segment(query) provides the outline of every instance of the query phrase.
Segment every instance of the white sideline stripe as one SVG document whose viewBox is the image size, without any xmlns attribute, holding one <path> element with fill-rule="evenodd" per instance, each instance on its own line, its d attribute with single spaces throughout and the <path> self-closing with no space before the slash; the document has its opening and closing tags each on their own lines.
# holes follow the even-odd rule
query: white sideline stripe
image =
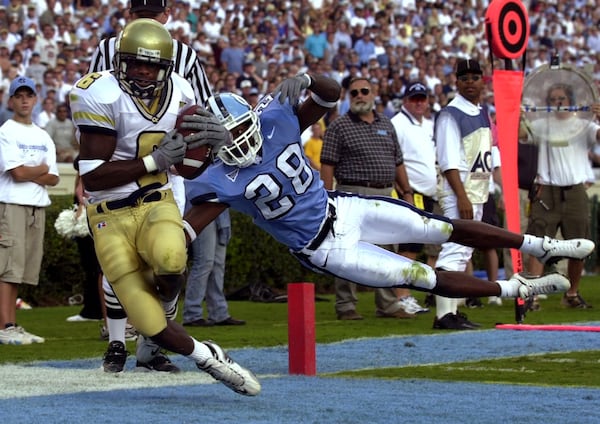
<svg viewBox="0 0 600 424">
<path fill-rule="evenodd" d="M 0 370 L 0 381 L 7 382 L 14 382 L 14 384 L 0 384 L 0 399 L 4 399 L 87 392 L 106 391 L 128 389 L 138 389 L 169 386 L 208 384 L 221 384 L 205 373 L 198 371 L 183 372 L 176 374 L 153 372 L 146 373 L 129 371 L 117 374 L 105 373 L 101 368 L 93 369 L 72 369 L 11 365 L 1 365 Z"/>
</svg>

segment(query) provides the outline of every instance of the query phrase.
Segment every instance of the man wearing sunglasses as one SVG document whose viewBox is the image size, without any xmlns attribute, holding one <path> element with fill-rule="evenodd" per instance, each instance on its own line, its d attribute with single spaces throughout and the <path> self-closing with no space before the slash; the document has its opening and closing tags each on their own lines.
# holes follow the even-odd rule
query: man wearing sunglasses
<svg viewBox="0 0 600 424">
<path fill-rule="evenodd" d="M 348 87 L 348 92 L 350 99 L 350 110 L 332 123 L 325 133 L 321 157 L 321 177 L 327 190 L 334 189 L 334 177 L 337 183 L 336 189 L 340 191 L 369 195 L 377 195 L 390 196 L 394 187 L 408 201 L 412 203 L 412 191 L 410 187 L 402 155 L 394 127 L 388 117 L 374 111 L 375 95 L 369 79 L 358 77 L 351 80 Z M 359 320 L 363 318 L 356 310 L 356 284 L 344 279 L 335 277 L 336 302 L 335 307 L 338 320 Z M 406 313 L 393 288 L 377 288 L 375 292 L 376 316 L 383 318 L 413 318 L 415 313 Z"/>
<path fill-rule="evenodd" d="M 582 119 L 575 112 L 567 109 L 577 105 L 574 87 L 564 83 L 557 83 L 550 86 L 546 94 L 546 104 L 552 111 L 531 122 L 531 134 L 521 131 L 520 135 L 539 145 L 536 184 L 536 189 L 532 199 L 527 232 L 531 234 L 554 236 L 560 227 L 563 237 L 587 236 L 590 234 L 589 221 L 589 201 L 585 184 L 588 180 L 588 151 L 596 143 L 600 142 L 600 124 Z M 592 307 L 579 295 L 579 285 L 585 261 L 569 259 L 567 271 L 571 286 L 562 299 L 562 305 L 569 308 L 585 309 Z M 543 272 L 544 265 L 533 257 L 528 260 L 527 267 L 528 273 L 537 274 Z M 592 104 L 592 110 L 596 117 L 600 116 L 600 104 Z"/>
<path fill-rule="evenodd" d="M 472 59 L 464 59 L 457 62 L 456 71 L 458 95 L 440 112 L 436 122 L 435 133 L 438 163 L 443 177 L 441 187 L 438 194 L 440 205 L 445 216 L 452 219 L 465 219 L 482 221 L 483 207 L 489 196 L 489 183 L 492 170 L 491 157 L 492 139 L 491 126 L 487 110 L 479 104 L 484 85 L 480 64 Z M 436 295 L 436 315 L 433 325 L 434 329 L 466 330 L 478 327 L 478 325 L 469 321 L 464 314 L 458 312 L 458 300 Z M 448 271 L 465 271 L 473 253 L 473 248 L 447 242 L 443 244 L 436 265 L 437 269 Z"/>
</svg>

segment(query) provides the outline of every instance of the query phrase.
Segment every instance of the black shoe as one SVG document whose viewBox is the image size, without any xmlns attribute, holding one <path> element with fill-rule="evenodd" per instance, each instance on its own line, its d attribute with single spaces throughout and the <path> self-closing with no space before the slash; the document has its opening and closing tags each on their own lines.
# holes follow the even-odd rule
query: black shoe
<svg viewBox="0 0 600 424">
<path fill-rule="evenodd" d="M 481 327 L 481 324 L 473 322 L 471 322 L 468 318 L 466 314 L 459 311 L 458 310 L 456 315 L 458 320 L 464 324 L 472 327 L 473 328 L 477 328 Z"/>
<path fill-rule="evenodd" d="M 147 363 L 145 363 L 138 361 L 136 363 L 136 371 L 141 372 L 154 371 L 172 373 L 177 373 L 181 370 L 175 365 L 171 361 L 167 356 L 162 353 L 158 353 L 154 358 Z"/>
<path fill-rule="evenodd" d="M 183 326 L 191 326 L 206 327 L 213 326 L 215 322 L 211 321 L 209 321 L 201 318 L 199 319 L 194 321 L 186 322 L 183 323 Z"/>
<path fill-rule="evenodd" d="M 475 328 L 475 327 L 468 325 L 464 322 L 460 320 L 456 314 L 448 313 L 441 318 L 434 317 L 433 329 L 456 330 L 471 330 Z"/>
<path fill-rule="evenodd" d="M 110 342 L 107 350 L 104 355 L 103 360 L 103 367 L 105 372 L 112 373 L 118 373 L 123 371 L 126 361 L 127 357 L 130 353 L 125 350 L 125 345 L 119 341 Z"/>
<path fill-rule="evenodd" d="M 235 326 L 244 325 L 247 323 L 243 320 L 238 320 L 231 317 L 229 317 L 223 321 L 215 322 L 214 325 L 221 326 Z"/>
</svg>

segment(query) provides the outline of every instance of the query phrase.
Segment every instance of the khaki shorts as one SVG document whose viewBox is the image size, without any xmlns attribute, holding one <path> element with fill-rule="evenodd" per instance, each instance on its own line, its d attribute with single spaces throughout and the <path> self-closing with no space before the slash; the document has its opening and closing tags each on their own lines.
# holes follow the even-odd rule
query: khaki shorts
<svg viewBox="0 0 600 424">
<path fill-rule="evenodd" d="M 0 280 L 7 283 L 38 285 L 39 276 L 43 254 L 43 250 L 45 226 L 45 208 L 4 203 L 0 203 Z"/>
<path fill-rule="evenodd" d="M 531 200 L 531 206 L 527 233 L 539 236 L 555 236 L 560 227 L 562 235 L 565 239 L 578 238 L 589 238 L 590 232 L 589 200 L 583 183 L 565 188 L 550 186 L 542 186 L 535 199 Z"/>
</svg>

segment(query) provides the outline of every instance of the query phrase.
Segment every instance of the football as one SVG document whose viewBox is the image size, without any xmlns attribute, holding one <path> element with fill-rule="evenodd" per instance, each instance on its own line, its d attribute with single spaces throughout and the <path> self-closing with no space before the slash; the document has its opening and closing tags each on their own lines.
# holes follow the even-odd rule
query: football
<svg viewBox="0 0 600 424">
<path fill-rule="evenodd" d="M 193 179 L 200 175 L 209 166 L 212 161 L 212 146 L 208 145 L 204 145 L 196 148 L 186 150 L 185 156 L 182 162 L 175 165 L 177 172 L 183 177 L 187 179 Z M 189 105 L 180 110 L 177 118 L 175 128 L 184 136 L 192 134 L 192 130 L 181 128 L 184 116 L 193 114 L 199 106 L 195 105 Z"/>
</svg>

